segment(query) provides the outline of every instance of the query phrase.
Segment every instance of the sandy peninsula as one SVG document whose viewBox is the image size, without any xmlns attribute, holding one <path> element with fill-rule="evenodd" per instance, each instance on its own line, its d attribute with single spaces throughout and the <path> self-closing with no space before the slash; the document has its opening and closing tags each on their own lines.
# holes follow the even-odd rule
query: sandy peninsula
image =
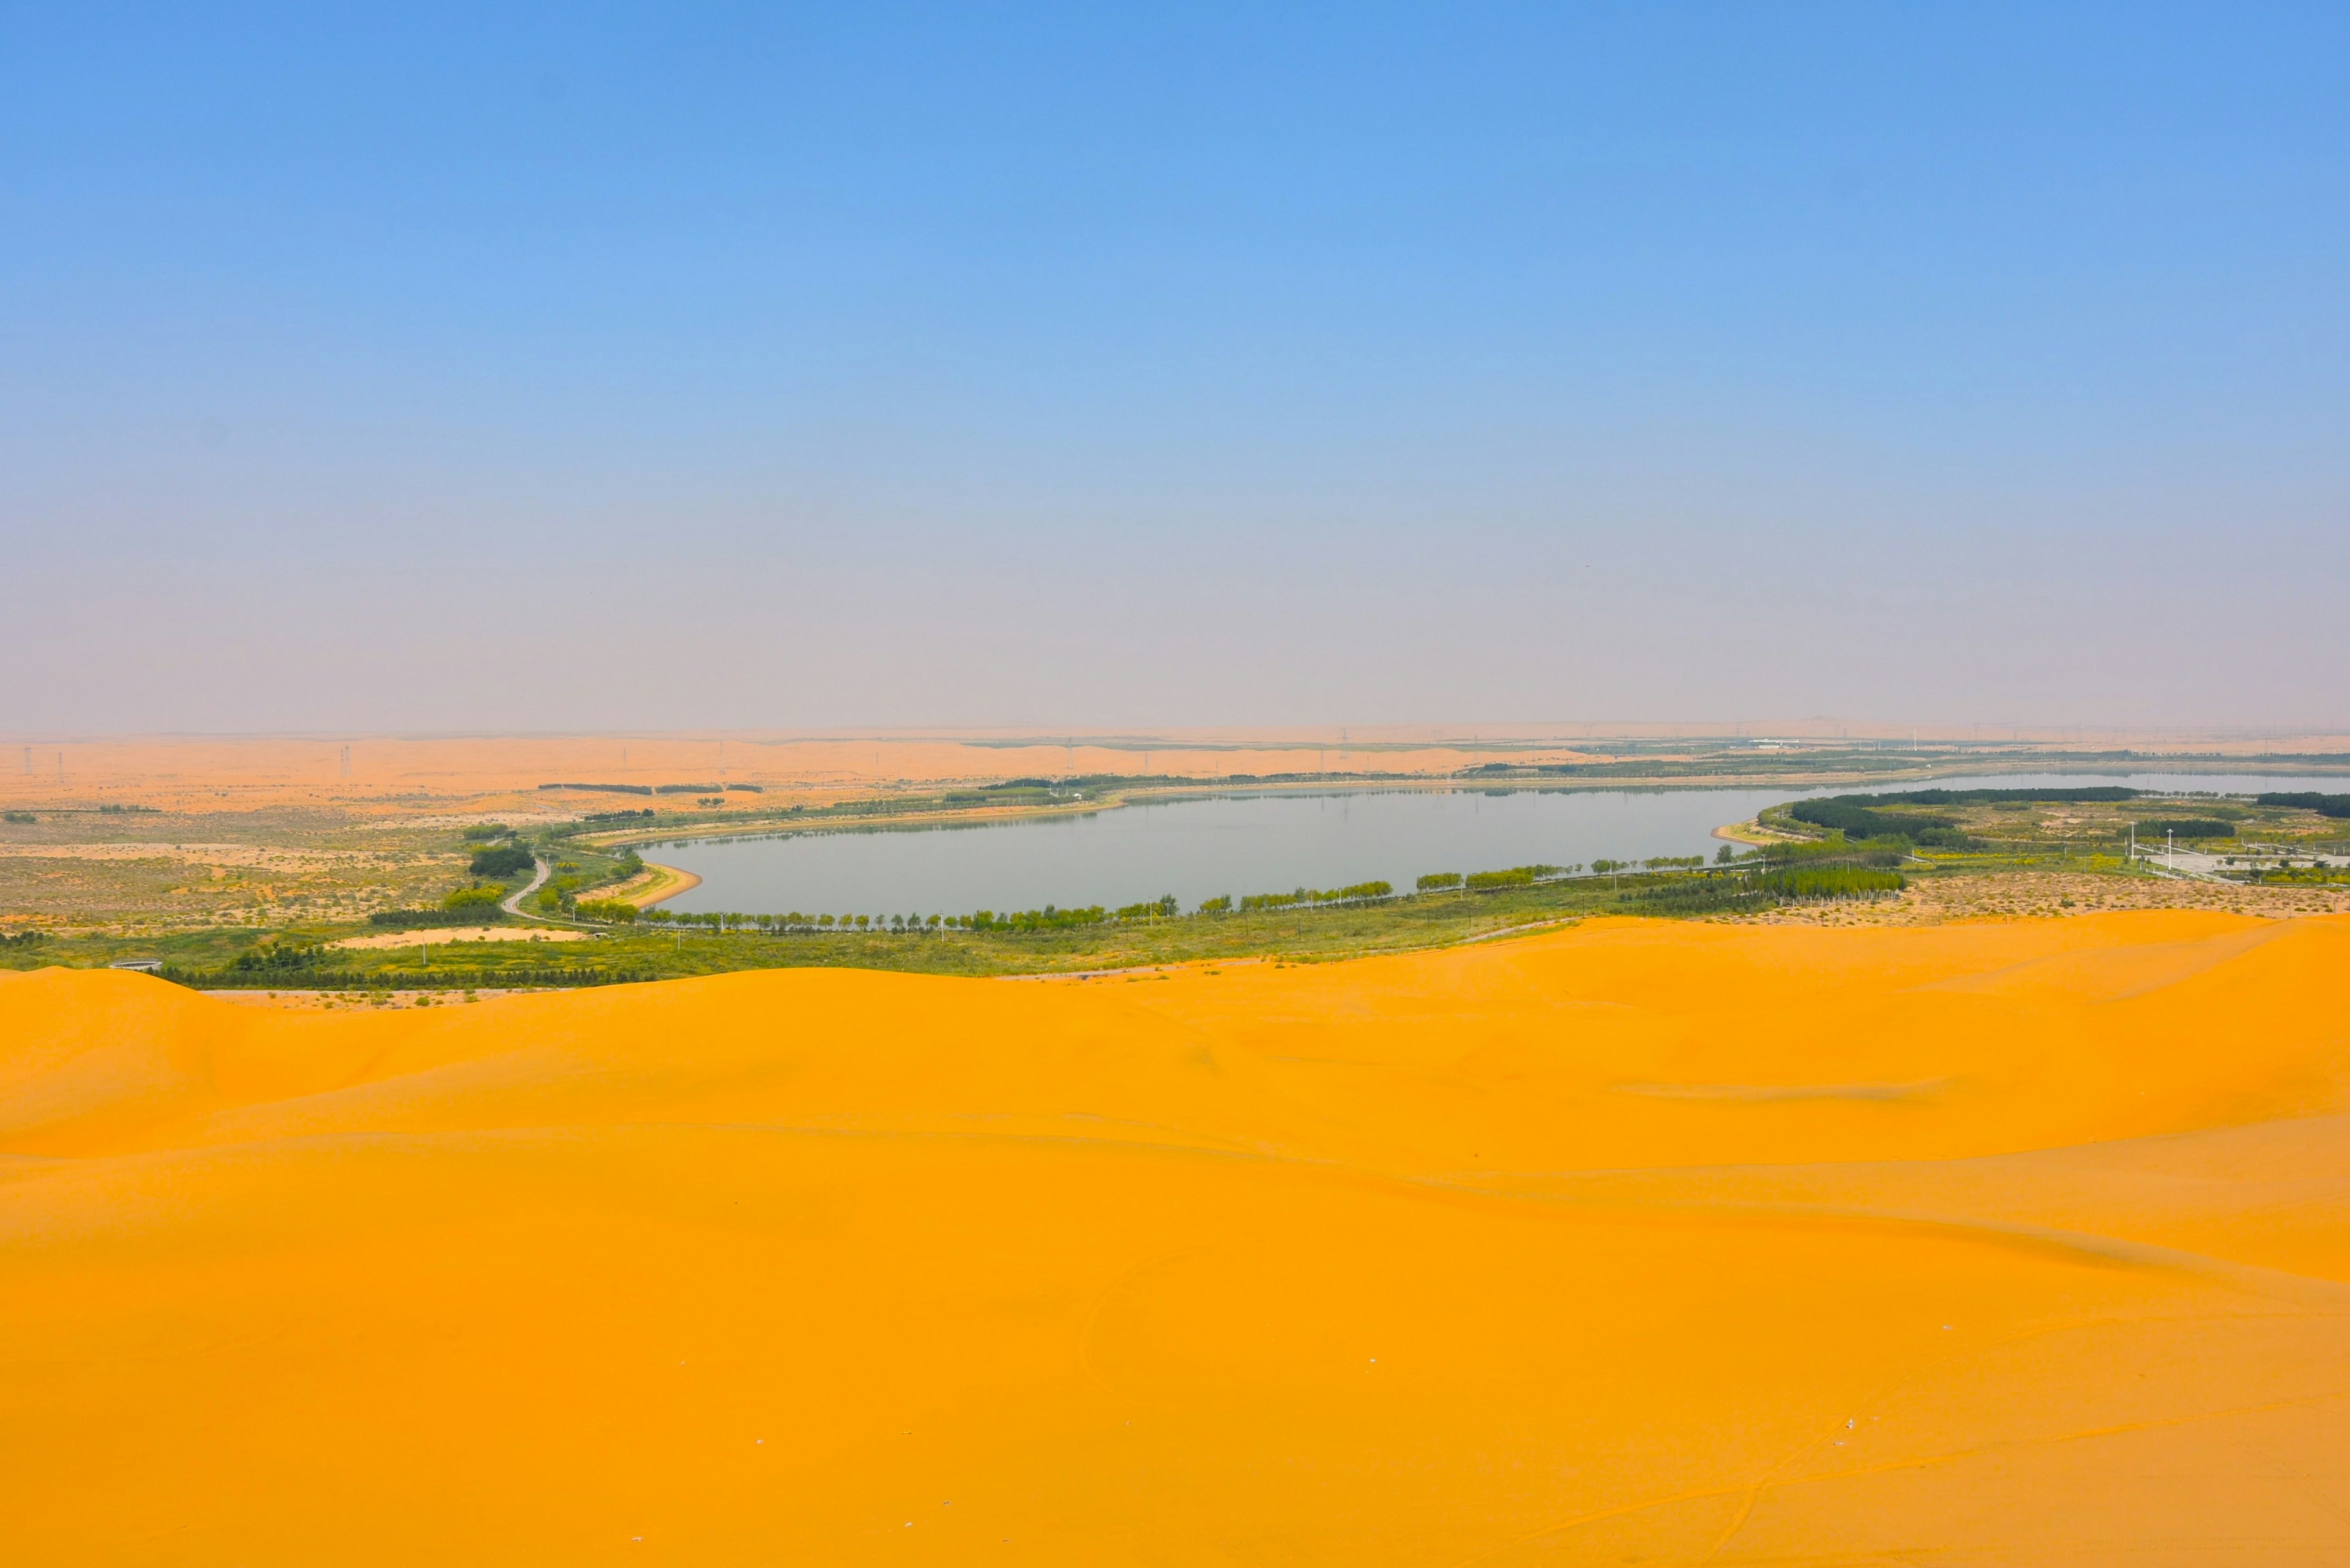
<svg viewBox="0 0 2350 1568">
<path fill-rule="evenodd" d="M 0 976 L 0 1475 L 12 1559 L 28 1563 L 1673 1563 L 2345 1562 L 2350 1544 L 2350 920 L 2150 911 L 1864 930 L 1598 921 L 1556 934 L 1345 965 L 1239 966 L 1040 986 L 836 971 L 771 971 L 444 1007 L 307 1012 L 236 1006 L 139 975 L 58 971 Z"/>
</svg>

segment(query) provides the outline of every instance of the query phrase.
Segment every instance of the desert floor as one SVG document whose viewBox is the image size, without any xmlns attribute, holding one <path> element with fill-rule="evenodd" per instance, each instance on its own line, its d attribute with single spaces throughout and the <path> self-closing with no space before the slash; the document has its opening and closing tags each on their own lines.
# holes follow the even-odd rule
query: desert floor
<svg viewBox="0 0 2350 1568">
<path fill-rule="evenodd" d="M 0 1555 L 22 1563 L 2319 1563 L 2350 1559 L 2350 920 L 2126 910 L 2056 919 L 1848 929 L 1599 920 L 1555 935 L 1359 962 L 1033 984 L 802 970 L 360 1013 L 242 1007 L 129 974 L 56 970 L 0 979 Z"/>
</svg>

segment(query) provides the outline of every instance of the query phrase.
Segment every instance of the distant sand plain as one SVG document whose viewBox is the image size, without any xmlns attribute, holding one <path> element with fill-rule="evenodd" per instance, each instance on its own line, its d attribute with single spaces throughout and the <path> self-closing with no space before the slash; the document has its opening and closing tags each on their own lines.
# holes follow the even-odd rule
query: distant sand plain
<svg viewBox="0 0 2350 1568">
<path fill-rule="evenodd" d="M 2341 1563 L 2350 1540 L 2350 920 L 2150 912 L 1860 931 L 1603 921 L 1555 935 L 1354 963 L 1024 984 L 797 970 L 348 1017 L 237 1007 L 138 976 L 54 971 L 0 977 L 0 1492 L 13 1562 L 897 1563 Z"/>
<path fill-rule="evenodd" d="M 1483 763 L 1552 763 L 1605 760 L 1636 741 L 1652 749 L 1675 737 L 1675 726 L 1573 724 L 1498 727 L 1481 735 L 1467 726 L 1398 726 L 1320 732 L 1204 730 L 1147 735 L 1126 732 L 733 732 L 622 734 L 142 736 L 9 740 L 0 746 L 0 805 L 36 808 L 117 801 L 198 812 L 295 805 L 336 806 L 400 822 L 403 812 L 432 814 L 456 801 L 569 817 L 581 809 L 581 796 L 538 796 L 543 783 L 755 784 L 792 799 L 817 800 L 885 786 L 992 780 L 1021 775 L 1124 774 L 1211 780 L 1239 774 L 1337 772 L 1444 775 Z M 2113 732 L 2085 740 L 2053 732 L 2041 739 L 2051 753 L 2136 746 L 2179 763 L 2203 756 L 2350 752 L 2350 737 L 2319 734 L 2262 738 Z M 1827 743 L 1846 727 L 1812 721 L 1779 732 Z M 1908 735 L 1852 730 L 1852 739 L 1892 746 Z M 1723 724 L 1703 732 L 1717 738 L 1734 729 L 1752 737 L 1761 726 Z M 1986 739 L 1979 731 L 1938 738 L 1962 746 Z M 1964 761 L 1996 769 L 1999 756 L 1988 751 Z"/>
</svg>

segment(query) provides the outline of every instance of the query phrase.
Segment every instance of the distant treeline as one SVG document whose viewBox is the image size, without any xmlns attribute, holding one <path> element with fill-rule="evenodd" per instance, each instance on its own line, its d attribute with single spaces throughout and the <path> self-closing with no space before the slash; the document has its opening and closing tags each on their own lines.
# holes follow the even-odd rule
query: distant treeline
<svg viewBox="0 0 2350 1568">
<path fill-rule="evenodd" d="M 1936 788 L 1888 794 L 1841 795 L 1828 798 L 1836 803 L 1866 806 L 1904 805 L 1943 805 L 2002 803 L 2108 804 L 2137 798 L 2142 792 L 2123 786 L 2087 786 L 2069 788 L 1983 788 L 1953 790 Z"/>
<path fill-rule="evenodd" d="M 1925 835 L 1953 836 L 1964 840 L 1953 817 L 1920 814 L 1895 815 L 1839 799 L 1797 802 L 1787 810 L 1793 819 L 1842 833 L 1846 838 L 1856 841 L 1898 836 L 1922 841 Z"/>
<path fill-rule="evenodd" d="M 1472 891 L 1533 886 L 1535 882 L 1561 875 L 1565 867 L 1539 864 L 1498 870 L 1471 873 L 1464 879 L 1464 886 Z"/>
<path fill-rule="evenodd" d="M 1417 890 L 1423 893 L 1464 888 L 1480 891 L 1522 887 L 1571 874 L 1581 867 L 1539 864 L 1510 868 L 1472 873 L 1438 873 L 1420 876 L 1416 882 Z M 1606 871 L 1614 862 L 1594 862 L 1594 869 Z"/>
<path fill-rule="evenodd" d="M 2151 819 L 2138 822 L 2136 826 L 2140 836 L 2161 836 L 2167 835 L 2183 839 L 2201 839 L 2233 836 L 2237 828 L 2232 823 L 2212 819 Z"/>
<path fill-rule="evenodd" d="M 1671 881 L 1623 895 L 1623 901 L 1669 914 L 1695 914 L 1772 908 L 1792 903 L 1871 898 L 1900 891 L 1907 886 L 1906 877 L 1890 869 L 1854 864 L 1797 865 L 1753 873 L 1715 873 Z"/>
<path fill-rule="evenodd" d="M 563 790 L 647 795 L 681 794 L 713 794 L 722 790 L 743 793 L 764 793 L 764 786 L 749 784 L 674 784 L 659 785 L 573 782 L 546 784 L 537 786 L 540 791 L 556 791 Z"/>
<path fill-rule="evenodd" d="M 657 971 L 563 967 L 444 969 L 432 967 L 411 971 L 347 971 L 309 968 L 276 968 L 265 963 L 245 968 L 232 965 L 211 971 L 166 966 L 158 972 L 162 979 L 195 989 L 265 986 L 270 989 L 322 991 L 467 990 L 541 987 L 575 988 L 647 981 L 660 978 Z"/>
<path fill-rule="evenodd" d="M 1789 900 L 1838 899 L 1901 891 L 1907 885 L 1907 878 L 1897 871 L 1854 867 L 1801 867 L 1763 873 L 1753 881 L 1766 892 Z"/>
<path fill-rule="evenodd" d="M 1066 909 L 1047 904 L 1043 909 L 1002 913 L 983 909 L 968 916 L 906 915 L 756 914 L 731 912 L 690 913 L 671 911 L 657 906 L 636 912 L 636 918 L 658 926 L 701 928 L 715 932 L 755 930 L 762 933 L 916 934 L 945 928 L 972 930 L 1027 931 L 1057 930 L 1172 913 L 1176 906 L 1172 898 L 1128 906 L 1114 914 L 1102 905 Z"/>
<path fill-rule="evenodd" d="M 2328 818 L 2350 818 L 2350 794 L 2323 794 L 2312 792 L 2271 792 L 2259 794 L 2255 801 L 2262 805 L 2311 810 Z"/>
<path fill-rule="evenodd" d="M 1289 893 L 1271 893 L 1242 897 L 1239 907 L 1244 912 L 1257 910 L 1386 898 L 1393 893 L 1390 883 L 1379 879 L 1332 889 L 1311 889 L 1301 887 Z"/>
<path fill-rule="evenodd" d="M 1901 836 L 1925 846 L 1967 848 L 1975 846 L 1952 817 L 1915 811 L 1897 815 L 1875 808 L 1958 805 L 2006 803 L 2113 804 L 2137 798 L 2141 792 L 2122 785 L 2047 789 L 2014 788 L 1930 789 L 1894 793 L 1847 794 L 1794 803 L 1786 809 L 1793 819 L 1841 833 L 1853 841 Z"/>
</svg>

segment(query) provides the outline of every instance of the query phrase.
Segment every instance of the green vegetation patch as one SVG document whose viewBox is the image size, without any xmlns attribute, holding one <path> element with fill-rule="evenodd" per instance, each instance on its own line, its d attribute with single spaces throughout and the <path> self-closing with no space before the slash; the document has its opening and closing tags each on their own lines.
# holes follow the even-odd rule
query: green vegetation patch
<svg viewBox="0 0 2350 1568">
<path fill-rule="evenodd" d="M 528 848 L 515 844 L 474 851 L 467 867 L 473 877 L 502 877 L 527 874 L 534 868 L 535 857 Z"/>
<path fill-rule="evenodd" d="M 2308 810 L 2330 818 L 2350 818 L 2350 794 L 2323 794 L 2313 792 L 2268 792 L 2255 797 L 2258 805 Z"/>
<path fill-rule="evenodd" d="M 476 903 L 440 909 L 402 909 L 375 911 L 367 917 L 369 924 L 379 929 L 411 929 L 441 928 L 481 924 L 487 920 L 504 920 L 504 913 L 494 898 L 486 909 Z"/>
</svg>

